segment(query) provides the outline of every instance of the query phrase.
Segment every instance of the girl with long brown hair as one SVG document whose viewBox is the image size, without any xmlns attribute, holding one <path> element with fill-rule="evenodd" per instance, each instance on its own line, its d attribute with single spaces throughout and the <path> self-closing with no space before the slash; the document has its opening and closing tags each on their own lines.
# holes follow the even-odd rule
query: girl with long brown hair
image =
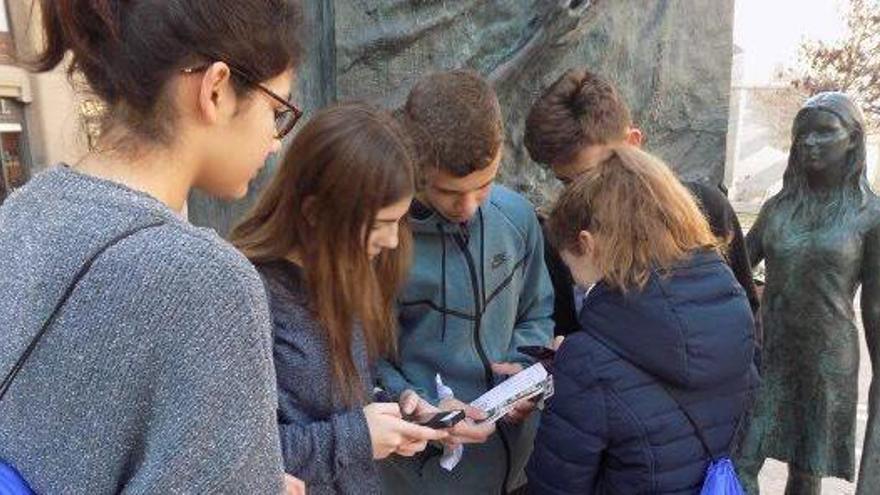
<svg viewBox="0 0 880 495">
<path fill-rule="evenodd" d="M 424 448 L 427 440 L 440 439 L 446 434 L 403 421 L 397 403 L 369 403 L 373 362 L 394 352 L 396 319 L 391 308 L 409 259 L 409 232 L 401 224 L 414 195 L 414 171 L 404 137 L 389 114 L 360 103 L 332 107 L 317 113 L 294 139 L 278 171 L 251 214 L 232 232 L 232 242 L 257 266 L 267 288 L 275 329 L 274 353 L 279 392 L 279 424 L 286 472 L 304 480 L 311 493 L 379 493 L 380 485 L 374 461 L 392 454 L 412 455 Z"/>
<path fill-rule="evenodd" d="M 731 440 L 746 409 L 757 376 L 752 361 L 754 348 L 753 319 L 745 293 L 718 252 L 718 242 L 691 195 L 663 162 L 631 146 L 614 146 L 608 159 L 586 170 L 561 196 L 550 217 L 548 233 L 577 282 L 588 292 L 578 319 L 583 330 L 565 338 L 554 363 L 555 393 L 543 415 L 528 473 L 531 493 L 629 494 L 634 493 L 699 493 L 709 462 L 729 456 Z"/>
</svg>

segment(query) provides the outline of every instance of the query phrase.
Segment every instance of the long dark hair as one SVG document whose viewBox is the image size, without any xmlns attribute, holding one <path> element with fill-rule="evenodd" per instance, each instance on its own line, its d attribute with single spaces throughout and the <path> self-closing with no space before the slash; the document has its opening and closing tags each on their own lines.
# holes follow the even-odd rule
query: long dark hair
<svg viewBox="0 0 880 495">
<path fill-rule="evenodd" d="M 273 179 L 253 209 L 231 233 L 231 242 L 253 261 L 261 262 L 284 259 L 295 251 L 301 256 L 312 308 L 327 333 L 334 383 L 349 402 L 362 402 L 364 398 L 361 382 L 351 354 L 354 324 L 362 324 L 370 358 L 393 353 L 396 342 L 396 328 L 392 305 L 408 264 L 410 244 L 409 231 L 401 228 L 399 249 L 384 252 L 371 261 L 367 252 L 367 236 L 379 210 L 414 194 L 414 175 L 410 147 L 390 114 L 361 103 L 354 103 L 324 109 L 316 114 L 294 139 Z"/>
<path fill-rule="evenodd" d="M 168 81 L 185 66 L 202 61 L 222 61 L 235 66 L 255 82 L 268 80 L 297 65 L 302 54 L 299 38 L 301 10 L 296 0 L 40 0 L 46 47 L 33 63 L 34 70 L 47 71 L 59 65 L 69 50 L 73 55 L 69 73 L 82 73 L 90 88 L 107 106 L 105 127 L 120 123 L 140 138 L 150 141 L 167 141 L 173 134 L 170 124 L 175 120 L 171 107 L 164 98 Z M 234 88 L 241 95 L 253 90 L 240 77 L 233 76 Z"/>
<path fill-rule="evenodd" d="M 790 150 L 788 164 L 784 174 L 782 190 L 768 202 L 768 206 L 775 208 L 785 206 L 790 215 L 811 226 L 839 222 L 852 215 L 857 215 L 874 195 L 867 180 L 865 122 L 861 111 L 847 95 L 839 92 L 823 92 L 809 99 L 795 117 L 792 128 L 792 144 Z M 850 139 L 857 144 L 848 152 L 842 181 L 830 200 L 818 201 L 809 188 L 806 170 L 801 157 L 799 144 L 803 137 L 803 127 L 809 115 L 818 111 L 824 111 L 835 115 L 850 134 Z"/>
</svg>

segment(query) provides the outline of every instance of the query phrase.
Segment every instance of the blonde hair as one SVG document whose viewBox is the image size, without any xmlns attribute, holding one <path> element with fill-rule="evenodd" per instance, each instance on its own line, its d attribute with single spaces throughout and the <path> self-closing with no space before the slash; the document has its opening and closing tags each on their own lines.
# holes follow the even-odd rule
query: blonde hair
<svg viewBox="0 0 880 495">
<path fill-rule="evenodd" d="M 623 291 L 633 288 L 643 289 L 653 271 L 668 269 L 695 250 L 704 249 L 717 251 L 721 242 L 714 237 L 707 222 L 693 197 L 662 161 L 632 146 L 616 146 L 607 160 L 587 170 L 559 198 L 550 217 L 548 235 L 558 249 L 581 253 L 578 238 L 580 231 L 589 231 L 597 241 L 595 260 L 605 282 Z"/>
</svg>

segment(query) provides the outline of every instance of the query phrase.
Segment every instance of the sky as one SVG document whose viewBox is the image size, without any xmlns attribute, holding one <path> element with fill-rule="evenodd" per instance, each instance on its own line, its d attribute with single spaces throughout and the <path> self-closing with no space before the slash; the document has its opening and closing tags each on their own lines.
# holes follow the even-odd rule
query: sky
<svg viewBox="0 0 880 495">
<path fill-rule="evenodd" d="M 798 48 L 805 39 L 832 41 L 843 36 L 847 29 L 843 15 L 847 0 L 735 0 L 734 43 L 743 50 L 743 82 L 747 84 L 764 84 L 770 81 L 777 68 L 781 65 L 792 67 L 797 65 L 798 57 Z"/>
</svg>

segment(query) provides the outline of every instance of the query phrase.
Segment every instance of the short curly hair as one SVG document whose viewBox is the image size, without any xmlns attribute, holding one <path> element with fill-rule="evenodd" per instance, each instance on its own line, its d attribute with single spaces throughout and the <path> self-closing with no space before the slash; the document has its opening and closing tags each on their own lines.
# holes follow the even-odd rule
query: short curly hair
<svg viewBox="0 0 880 495">
<path fill-rule="evenodd" d="M 501 109 L 496 95 L 490 84 L 473 70 L 460 69 L 431 74 L 419 80 L 411 90 L 404 106 L 398 115 L 410 133 L 415 146 L 417 160 L 420 170 L 430 167 L 442 170 L 456 177 L 464 177 L 491 165 L 503 143 L 503 127 Z"/>
<path fill-rule="evenodd" d="M 540 164 L 551 165 L 570 162 L 582 147 L 600 144 L 609 144 L 623 139 L 632 122 L 629 110 L 613 85 L 584 68 L 568 70 L 547 89 L 532 106 L 526 119 L 524 143 L 532 159 Z"/>
</svg>

